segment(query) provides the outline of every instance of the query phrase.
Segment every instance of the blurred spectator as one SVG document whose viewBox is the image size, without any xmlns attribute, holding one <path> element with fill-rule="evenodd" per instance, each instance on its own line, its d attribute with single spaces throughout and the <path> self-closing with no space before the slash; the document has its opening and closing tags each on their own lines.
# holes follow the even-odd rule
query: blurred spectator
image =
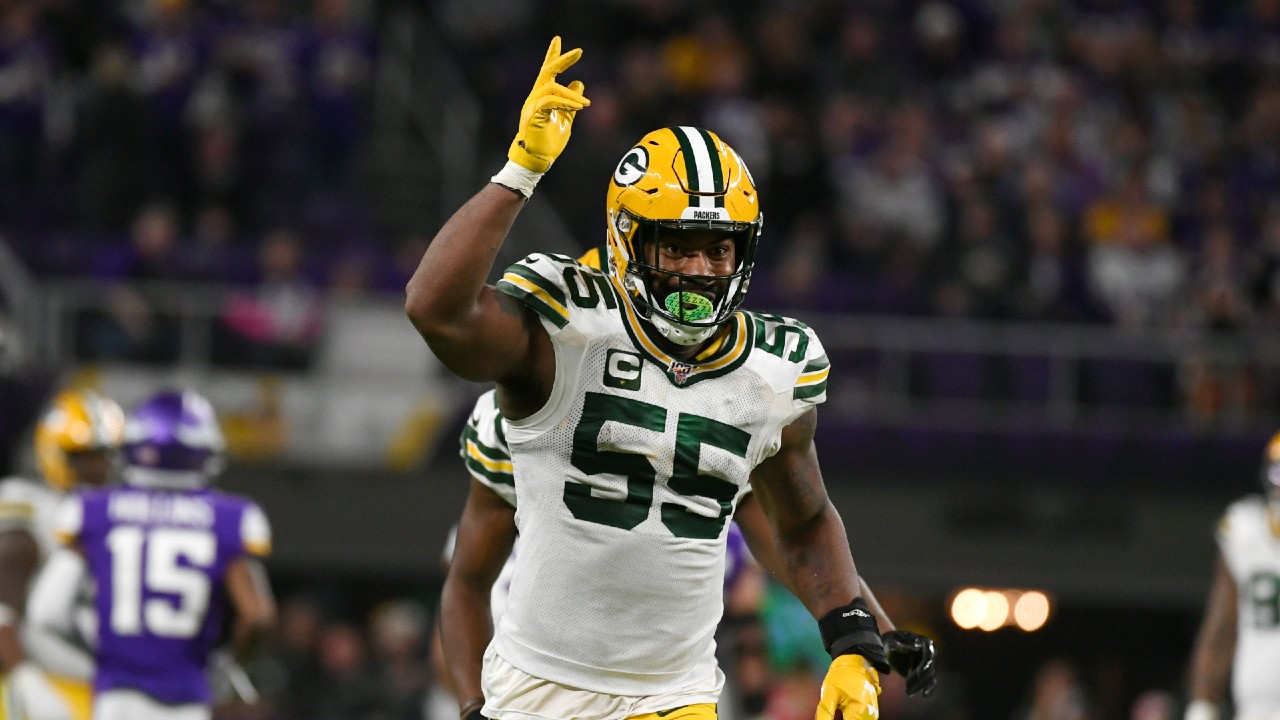
<svg viewBox="0 0 1280 720">
<path fill-rule="evenodd" d="M 429 624 L 426 612 L 419 604 L 406 600 L 398 600 L 376 609 L 369 624 L 373 654 L 382 687 L 382 697 L 386 717 L 401 720 L 414 720 L 423 716 L 424 706 L 432 675 L 426 656 L 426 635 Z"/>
<path fill-rule="evenodd" d="M 1159 690 L 1150 690 L 1139 695 L 1133 702 L 1130 713 L 1129 720 L 1174 720 L 1177 716 L 1177 706 L 1173 698 L 1168 692 Z"/>
<path fill-rule="evenodd" d="M 100 231 L 114 232 L 124 230 L 135 217 L 147 193 L 157 188 L 149 178 L 150 166 L 149 162 L 154 146 L 149 115 L 142 97 L 129 83 L 129 59 L 122 47 L 109 45 L 101 48 L 95 56 L 92 75 L 80 119 L 79 149 L 81 168 L 79 175 L 79 206 L 84 227 Z"/>
<path fill-rule="evenodd" d="M 932 249 L 940 239 L 943 229 L 943 197 L 921 154 L 925 150 L 921 134 L 927 131 L 927 117 L 920 108 L 910 106 L 900 109 L 895 120 L 895 134 L 869 161 L 853 160 L 837 176 L 846 226 L 856 226 L 864 231 L 901 239 L 921 249 Z"/>
<path fill-rule="evenodd" d="M 282 679 L 270 686 L 263 684 L 262 689 L 283 716 L 290 718 L 313 717 L 316 699 L 324 682 L 319 665 L 318 648 L 322 618 L 319 608 L 306 596 L 297 595 L 286 599 L 281 605 L 279 633 L 269 653 L 278 669 L 272 674 Z"/>
<path fill-rule="evenodd" d="M 1169 228 L 1167 215 L 1147 198 L 1143 177 L 1138 172 L 1129 172 L 1126 176 L 1119 192 L 1101 199 L 1087 210 L 1084 230 L 1088 248 L 1090 282 L 1093 293 L 1109 311 L 1114 321 L 1125 328 L 1151 327 L 1169 320 L 1174 312 L 1174 301 L 1183 284 L 1186 273 L 1185 260 L 1180 251 L 1169 242 Z"/>
<path fill-rule="evenodd" d="M 364 637 L 356 627 L 346 624 L 331 624 L 320 628 L 317 649 L 323 683 L 317 688 L 312 719 L 317 720 L 382 720 L 398 717 L 385 709 L 386 698 L 370 664 Z"/>
<path fill-rule="evenodd" d="M 191 0 L 157 0 L 149 5 L 153 11 L 136 27 L 132 40 L 136 71 L 133 83 L 146 99 L 149 115 L 146 125 L 149 129 L 148 142 L 153 149 L 155 162 L 148 168 L 158 185 L 185 206 L 189 199 L 191 174 L 189 142 L 186 123 L 189 102 L 207 62 L 209 42 L 206 36 L 207 25 L 200 23 Z"/>
<path fill-rule="evenodd" d="M 1014 720 L 1087 720 L 1091 717 L 1084 689 L 1073 666 L 1063 659 L 1051 659 L 1039 668 L 1034 678 L 1029 696 L 1022 707 L 1015 713 Z"/>
<path fill-rule="evenodd" d="M 1028 208 L 1021 231 L 1022 242 L 1026 247 L 1026 255 L 1021 264 L 1015 286 L 1013 314 L 1023 318 L 1054 321 L 1079 320 L 1085 318 L 1085 279 L 1082 259 L 1070 236 L 1070 229 L 1061 213 L 1048 204 L 1038 204 Z"/>
<path fill-rule="evenodd" d="M 311 26 L 302 34 L 299 60 L 301 80 L 306 92 L 308 179 L 322 190 L 347 189 L 355 153 L 364 124 L 366 90 L 370 85 L 373 60 L 372 42 L 350 16 L 352 11 L 348 0 L 319 0 L 314 6 Z"/>
<path fill-rule="evenodd" d="M 953 246 L 945 249 L 939 256 L 941 282 L 936 310 L 942 315 L 996 318 L 1004 316 L 1011 298 L 1005 289 L 1012 287 L 1016 261 L 1014 246 L 1000 229 L 994 207 L 984 199 L 972 198 L 961 206 L 958 233 Z"/>
<path fill-rule="evenodd" d="M 122 278 L 107 288 L 105 302 L 101 308 L 87 311 L 82 322 L 81 352 L 91 358 L 125 359 L 140 362 L 174 362 L 178 356 L 180 338 L 177 318 L 170 313 L 175 295 L 172 287 L 163 284 L 181 279 L 177 258 L 177 219 L 171 207 L 157 203 L 144 209 L 133 223 L 130 252 L 125 260 Z"/>
<path fill-rule="evenodd" d="M 308 365 L 323 324 L 323 308 L 320 293 L 303 274 L 303 249 L 299 238 L 290 230 L 277 230 L 265 237 L 258 256 L 258 277 L 254 287 L 231 295 L 224 304 L 221 320 L 221 347 L 214 348 L 218 361 L 233 365 L 282 369 L 302 369 Z"/>
<path fill-rule="evenodd" d="M 183 273 L 191 279 L 214 282 L 233 279 L 237 272 L 235 257 L 237 228 L 231 214 L 225 206 L 213 204 L 203 207 L 196 215 L 191 233 L 190 246 L 183 254 Z"/>
<path fill-rule="evenodd" d="M 1257 312 L 1257 318 L 1262 330 L 1274 332 L 1280 331 L 1280 212 L 1273 211 L 1267 218 L 1264 224 L 1256 253 L 1249 268 L 1249 278 L 1248 289 L 1250 302 Z"/>
<path fill-rule="evenodd" d="M 52 72 L 48 44 L 39 31 L 36 5 L 32 3 L 9 3 L 0 15 L 0 200 L 6 218 L 22 217 L 21 210 L 33 196 L 40 170 L 46 117 L 45 101 Z"/>
<path fill-rule="evenodd" d="M 1219 224 L 1210 228 L 1204 237 L 1195 275 L 1192 280 L 1188 322 L 1193 348 L 1184 363 L 1188 413 L 1198 422 L 1211 422 L 1230 411 L 1238 420 L 1246 408 L 1253 404 L 1256 389 L 1249 360 L 1250 310 L 1244 294 L 1244 265 L 1236 246 L 1234 234 L 1230 227 Z"/>
</svg>

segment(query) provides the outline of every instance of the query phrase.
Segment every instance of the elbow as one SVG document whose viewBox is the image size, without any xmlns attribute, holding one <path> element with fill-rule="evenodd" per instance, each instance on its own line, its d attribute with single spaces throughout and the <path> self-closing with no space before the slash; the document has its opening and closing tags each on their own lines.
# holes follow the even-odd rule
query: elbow
<svg viewBox="0 0 1280 720">
<path fill-rule="evenodd" d="M 441 309 L 434 299 L 427 294 L 411 285 L 407 291 L 404 309 L 406 315 L 414 327 L 423 339 L 429 342 L 446 339 L 450 334 L 456 330 L 455 324 Z"/>
<path fill-rule="evenodd" d="M 261 636 L 270 632 L 275 628 L 277 621 L 277 611 L 274 603 L 267 603 L 246 613 L 241 614 L 239 621 L 244 631 L 253 636 Z"/>
</svg>

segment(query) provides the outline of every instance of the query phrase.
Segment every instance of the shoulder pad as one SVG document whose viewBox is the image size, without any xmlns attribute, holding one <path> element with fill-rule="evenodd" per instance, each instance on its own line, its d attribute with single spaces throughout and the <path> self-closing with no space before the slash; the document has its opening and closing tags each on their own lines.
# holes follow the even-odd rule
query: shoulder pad
<svg viewBox="0 0 1280 720">
<path fill-rule="evenodd" d="M 516 506 L 515 481 L 514 470 L 505 434 L 504 420 L 496 404 L 496 391 L 490 390 L 478 399 L 460 438 L 460 454 L 468 471 L 473 478 L 491 489 L 512 506 Z"/>
<path fill-rule="evenodd" d="M 603 304 L 610 309 L 616 308 L 618 301 L 608 277 L 599 270 L 582 265 L 572 258 L 562 255 L 535 253 L 508 267 L 496 285 L 496 289 L 519 300 L 557 330 L 565 327 L 569 322 L 574 308 L 591 309 Z"/>
<path fill-rule="evenodd" d="M 755 348 L 779 358 L 788 365 L 788 376 L 794 378 L 792 385 L 792 398 L 799 404 L 809 406 L 821 404 L 826 398 L 826 390 L 830 364 L 823 347 L 815 332 L 803 322 L 782 316 L 764 313 L 752 313 L 755 323 Z"/>
</svg>

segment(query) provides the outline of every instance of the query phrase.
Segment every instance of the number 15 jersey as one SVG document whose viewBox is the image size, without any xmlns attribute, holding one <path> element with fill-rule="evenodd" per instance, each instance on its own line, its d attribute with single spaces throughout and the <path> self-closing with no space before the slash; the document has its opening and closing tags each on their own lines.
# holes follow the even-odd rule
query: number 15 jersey
<svg viewBox="0 0 1280 720">
<path fill-rule="evenodd" d="M 560 255 L 532 255 L 509 268 L 496 286 L 538 314 L 551 339 L 556 355 L 556 378 L 546 405 L 530 417 L 508 423 L 506 438 L 511 450 L 520 541 L 507 609 L 495 634 L 494 649 L 505 661 L 531 675 L 575 688 L 619 695 L 655 695 L 707 684 L 716 678 L 714 633 L 722 612 L 726 528 L 738 501 L 748 490 L 751 470 L 778 449 L 782 429 L 825 398 L 828 361 L 814 333 L 803 324 L 781 317 L 738 311 L 721 342 L 693 364 L 669 356 L 647 336 L 641 320 L 608 275 Z"/>
<path fill-rule="evenodd" d="M 225 573 L 230 563 L 245 554 L 262 557 L 270 553 L 271 535 L 266 517 L 253 501 L 207 489 L 175 491 L 125 487 L 91 491 L 67 499 L 60 508 L 55 528 L 61 542 L 80 547 L 96 586 L 95 605 L 98 619 L 97 668 L 94 693 L 123 689 L 137 690 L 167 705 L 208 704 L 212 700 L 206 672 L 210 654 L 222 633 L 225 611 Z"/>
</svg>

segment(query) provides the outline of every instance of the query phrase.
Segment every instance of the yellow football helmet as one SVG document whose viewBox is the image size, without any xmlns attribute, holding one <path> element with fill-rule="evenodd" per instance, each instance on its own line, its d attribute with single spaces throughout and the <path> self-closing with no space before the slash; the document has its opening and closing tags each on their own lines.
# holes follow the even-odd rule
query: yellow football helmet
<svg viewBox="0 0 1280 720">
<path fill-rule="evenodd" d="M 1275 516 L 1280 519 L 1280 432 L 1277 432 L 1267 443 L 1264 453 L 1264 460 L 1262 468 L 1262 483 L 1265 495 Z"/>
<path fill-rule="evenodd" d="M 680 345 L 694 345 L 706 339 L 740 307 L 748 288 L 763 218 L 753 179 L 739 155 L 711 131 L 683 125 L 650 132 L 623 156 L 610 181 L 607 198 L 609 270 L 637 311 L 665 338 Z M 721 232 L 734 239 L 737 267 L 728 277 L 693 276 L 662 269 L 646 261 L 645 244 L 655 242 L 662 232 L 702 230 Z M 726 291 L 718 293 L 714 301 L 692 307 L 672 299 L 686 297 L 684 287 L 706 286 L 708 279 L 726 284 Z M 680 294 L 661 301 L 654 298 L 653 272 L 677 277 L 681 284 Z"/>
<path fill-rule="evenodd" d="M 123 411 L 117 403 L 90 390 L 70 389 L 59 393 L 39 421 L 35 433 L 36 460 L 44 479 L 52 486 L 64 491 L 74 488 L 80 481 L 72 467 L 68 456 L 72 453 L 96 450 L 115 450 L 122 445 L 125 420 Z"/>
<path fill-rule="evenodd" d="M 599 270 L 604 269 L 603 259 L 607 250 L 599 246 L 590 249 L 577 258 L 577 262 L 585 266 Z"/>
</svg>

